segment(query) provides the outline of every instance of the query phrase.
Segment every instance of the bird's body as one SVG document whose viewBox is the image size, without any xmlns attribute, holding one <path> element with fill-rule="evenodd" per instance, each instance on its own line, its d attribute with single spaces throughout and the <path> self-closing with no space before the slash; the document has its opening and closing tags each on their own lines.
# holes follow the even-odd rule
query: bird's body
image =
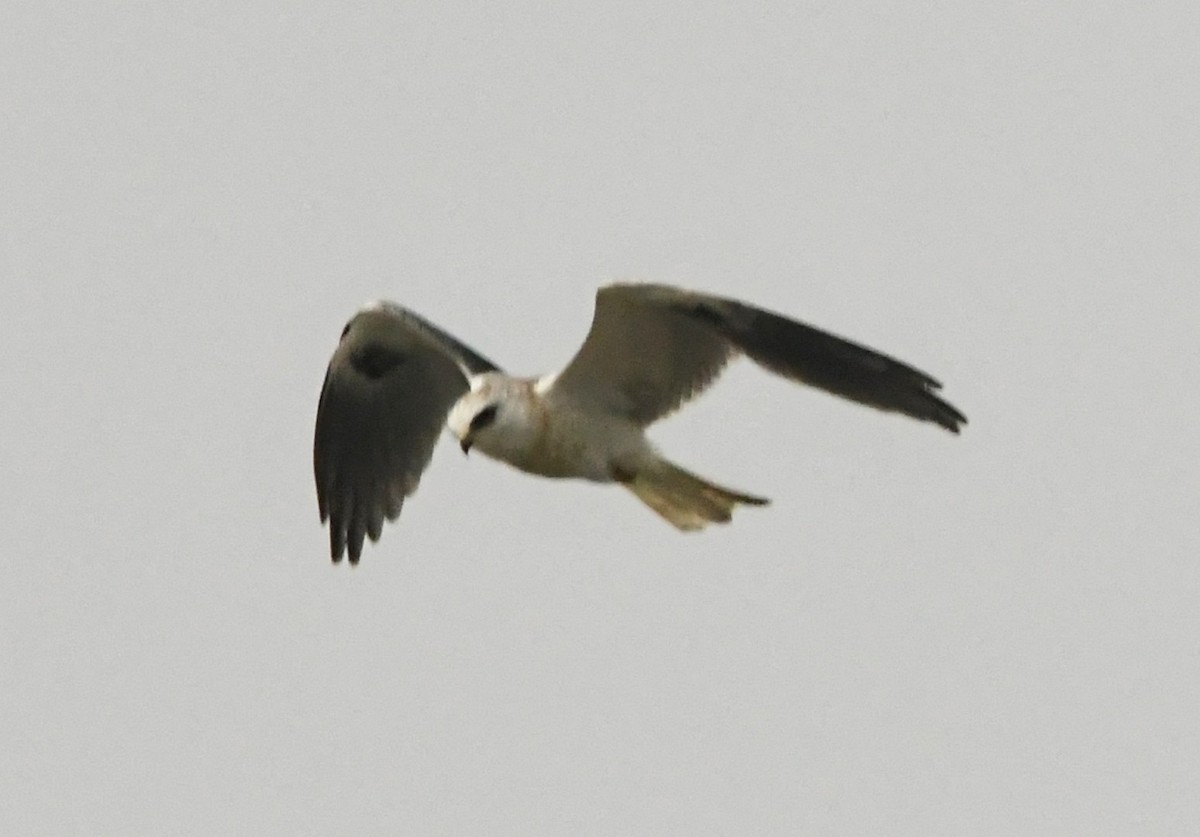
<svg viewBox="0 0 1200 837">
<path fill-rule="evenodd" d="M 318 410 L 314 462 L 321 518 L 330 522 L 331 553 L 337 562 L 348 549 L 351 563 L 357 563 L 364 538 L 378 539 L 384 521 L 397 518 L 406 497 L 414 492 L 444 423 L 466 452 L 474 449 L 532 475 L 620 483 L 676 528 L 693 531 L 713 522 L 727 522 L 737 504 L 764 505 L 767 500 L 713 484 L 666 460 L 645 436 L 646 428 L 707 388 L 730 359 L 743 353 L 769 370 L 865 404 L 938 424 L 956 433 L 966 417 L 933 393 L 940 385 L 926 374 L 874 351 L 784 317 L 737 301 L 663 286 L 621 284 L 600 289 L 592 326 L 582 347 L 564 370 L 538 378 L 516 378 L 417 315 L 390 302 L 369 305 L 348 322 L 328 369 Z"/>
<path fill-rule="evenodd" d="M 448 430 L 460 441 L 466 439 L 469 447 L 530 474 L 553 478 L 579 478 L 601 483 L 613 481 L 613 474 L 634 467 L 653 453 L 642 429 L 625 417 L 613 414 L 594 415 L 543 383 L 546 379 L 514 378 L 499 372 L 488 372 L 470 379 L 471 389 L 452 408 L 447 421 Z M 471 419 L 490 403 L 499 405 L 495 422 L 475 431 L 470 428 Z"/>
</svg>

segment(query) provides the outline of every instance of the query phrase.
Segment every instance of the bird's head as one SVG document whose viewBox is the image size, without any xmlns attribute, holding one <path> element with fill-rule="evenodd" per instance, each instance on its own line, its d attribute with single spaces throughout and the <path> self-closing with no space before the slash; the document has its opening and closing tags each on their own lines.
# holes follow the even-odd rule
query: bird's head
<svg viewBox="0 0 1200 837">
<path fill-rule="evenodd" d="M 465 455 L 475 446 L 484 453 L 495 458 L 511 462 L 518 461 L 533 444 L 536 427 L 532 415 L 532 393 L 527 382 L 512 378 L 501 373 L 490 372 L 473 378 L 471 389 L 453 407 L 447 421 L 448 427 L 457 439 Z"/>
</svg>

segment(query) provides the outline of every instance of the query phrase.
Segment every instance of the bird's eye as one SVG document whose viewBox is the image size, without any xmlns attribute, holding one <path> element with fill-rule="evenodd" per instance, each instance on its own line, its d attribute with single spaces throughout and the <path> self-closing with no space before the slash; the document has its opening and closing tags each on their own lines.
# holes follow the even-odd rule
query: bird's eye
<svg viewBox="0 0 1200 837">
<path fill-rule="evenodd" d="M 472 419 L 470 423 L 470 432 L 474 433 L 491 424 L 495 421 L 498 409 L 498 405 L 494 404 L 490 404 L 478 412 Z"/>
</svg>

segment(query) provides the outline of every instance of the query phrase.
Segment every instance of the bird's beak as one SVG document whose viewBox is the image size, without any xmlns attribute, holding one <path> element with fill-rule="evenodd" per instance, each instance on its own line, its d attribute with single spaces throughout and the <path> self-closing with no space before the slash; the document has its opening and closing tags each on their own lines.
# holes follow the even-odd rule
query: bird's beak
<svg viewBox="0 0 1200 837">
<path fill-rule="evenodd" d="M 460 446 L 464 455 L 468 454 L 474 442 L 468 434 L 460 439 Z"/>
</svg>

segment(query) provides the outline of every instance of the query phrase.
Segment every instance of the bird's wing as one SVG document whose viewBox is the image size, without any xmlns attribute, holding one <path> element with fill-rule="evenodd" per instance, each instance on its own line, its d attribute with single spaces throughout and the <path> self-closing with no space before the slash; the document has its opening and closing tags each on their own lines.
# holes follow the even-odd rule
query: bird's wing
<svg viewBox="0 0 1200 837">
<path fill-rule="evenodd" d="M 550 383 L 547 390 L 646 425 L 667 414 L 701 391 L 715 379 L 729 358 L 741 352 L 772 372 L 869 406 L 933 422 L 955 433 L 967 418 L 934 393 L 941 385 L 929 375 L 880 353 L 783 316 L 730 299 L 660 285 L 618 284 L 599 289 L 591 329 L 576 356 Z"/>
<path fill-rule="evenodd" d="M 736 347 L 709 323 L 692 315 L 682 303 L 691 295 L 664 286 L 619 284 L 603 287 L 597 292 L 592 324 L 583 344 L 569 364 L 553 380 L 546 392 L 549 397 L 561 395 L 594 408 L 624 416 L 644 426 L 670 413 L 714 380 L 731 357 Z"/>
<path fill-rule="evenodd" d="M 413 493 L 429 461 L 450 407 L 468 388 L 468 375 L 497 369 L 494 364 L 418 316 L 395 304 L 383 303 L 360 311 L 347 325 L 328 366 L 318 406 L 314 444 L 314 466 L 320 518 L 329 521 L 331 554 L 336 563 L 347 550 L 352 564 L 358 561 L 365 535 L 377 541 L 384 521 L 397 518 L 405 498 Z"/>
</svg>

